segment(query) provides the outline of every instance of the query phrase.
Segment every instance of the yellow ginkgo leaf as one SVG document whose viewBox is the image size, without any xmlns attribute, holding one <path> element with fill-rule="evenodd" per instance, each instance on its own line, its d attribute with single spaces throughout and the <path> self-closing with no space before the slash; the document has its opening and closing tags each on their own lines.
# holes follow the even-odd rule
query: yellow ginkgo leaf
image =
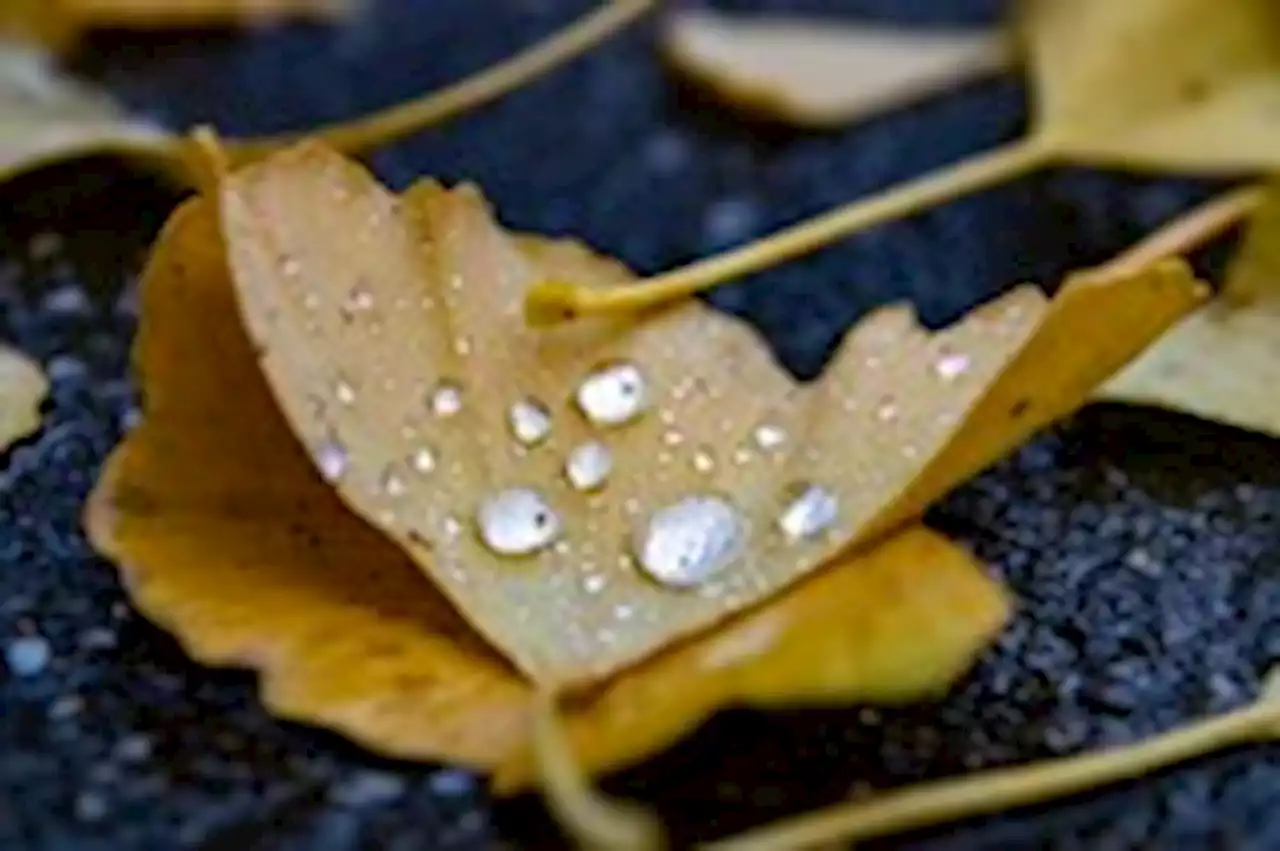
<svg viewBox="0 0 1280 851">
<path fill-rule="evenodd" d="M 550 324 L 574 318 L 646 310 L 771 267 L 880 224 L 898 219 L 1057 162 L 1109 165 L 1135 169 L 1213 174 L 1280 168 L 1280 146 L 1273 144 L 1280 91 L 1280 6 L 1270 0 L 1240 0 L 1224 5 L 1198 0 L 1019 0 L 1016 9 L 1017 39 L 1029 68 L 1035 115 L 1030 131 L 1023 137 L 865 199 L 854 201 L 755 241 L 601 296 L 582 282 L 551 279 L 532 286 L 524 309 L 531 323 Z M 862 81 L 849 78 L 844 89 L 855 93 Z"/>
<path fill-rule="evenodd" d="M 48 391 L 47 379 L 38 367 L 18 352 L 0 345 L 0 450 L 6 448 L 15 441 L 30 434 L 38 428 L 40 421 L 39 408 Z"/>
<path fill-rule="evenodd" d="M 184 205 L 166 226 L 143 277 L 141 326 L 135 354 L 146 401 L 146 417 L 111 458 L 90 500 L 86 520 L 92 542 L 121 565 L 130 594 L 145 612 L 175 633 L 195 658 L 211 664 L 248 666 L 261 671 L 264 702 L 276 713 L 341 731 L 375 750 L 403 758 L 448 760 L 495 772 L 499 792 L 520 791 L 534 778 L 529 739 L 534 690 L 472 631 L 395 545 L 349 511 L 315 470 L 278 411 L 241 325 L 213 204 L 199 199 Z M 636 761 L 669 743 L 716 709 L 732 702 L 904 701 L 937 696 L 965 669 L 1007 617 L 1006 597 L 966 553 L 939 536 L 916 526 L 866 555 L 844 561 L 703 639 L 683 645 L 617 677 L 572 713 L 568 731 L 585 767 L 594 773 Z M 536 262 L 580 271 L 612 265 L 575 245 L 527 239 L 522 244 Z M 851 618 L 849 601 L 876 601 Z"/>
<path fill-rule="evenodd" d="M 737 16 L 703 10 L 680 10 L 671 15 L 662 40 L 665 54 L 676 69 L 737 105 L 802 126 L 825 127 L 838 126 L 1007 67 L 1012 58 L 1009 42 L 999 29 L 923 32 L 908 28 L 855 24 L 790 16 Z"/>
<path fill-rule="evenodd" d="M 145 29 L 252 24 L 288 18 L 332 20 L 350 12 L 357 0 L 5 0 L 4 9 L 0 11 L 0 33 L 32 40 L 60 52 L 73 48 L 84 33 L 99 29 Z"/>
<path fill-rule="evenodd" d="M 38 49 L 0 41 L 0 182 L 20 171 L 35 169 L 61 160 L 95 154 L 113 154 L 152 161 L 162 161 L 170 139 L 163 129 L 141 120 L 129 117 L 106 95 L 59 72 L 51 56 Z"/>
<path fill-rule="evenodd" d="M 481 633 L 538 685 L 553 690 L 586 686 L 767 599 L 850 547 L 887 531 L 1063 413 L 1203 297 L 1203 289 L 1179 261 L 1117 279 L 1071 284 L 1051 303 L 1033 286 L 1021 287 L 942 332 L 928 333 L 902 308 L 880 310 L 852 329 L 820 382 L 795 383 L 749 327 L 696 302 L 634 322 L 587 323 L 540 333 L 525 327 L 520 309 L 525 287 L 544 273 L 495 222 L 476 190 L 423 184 L 399 200 L 356 165 L 313 143 L 227 176 L 218 197 L 233 280 L 265 374 L 289 423 L 348 505 L 402 546 Z M 616 267 L 592 278 L 602 288 L 626 274 Z M 1077 345 L 1083 327 L 1100 346 Z"/>
<path fill-rule="evenodd" d="M 1165 336 L 1099 390 L 1099 399 L 1157 406 L 1280 437 L 1280 405 L 1270 394 L 1280 376 L 1280 190 L 1271 188 L 1256 211 L 1244 244 L 1234 259 L 1221 295 L 1179 322 Z"/>
<path fill-rule="evenodd" d="M 1196 0 L 1020 0 L 1018 22 L 1028 52 L 1036 106 L 1036 131 L 1057 154 L 1074 160 L 1167 170 L 1230 171 L 1276 168 L 1280 163 L 1280 148 L 1268 143 L 1280 126 L 1273 109 L 1280 96 L 1280 7 L 1269 0 L 1239 0 L 1225 5 Z"/>
</svg>

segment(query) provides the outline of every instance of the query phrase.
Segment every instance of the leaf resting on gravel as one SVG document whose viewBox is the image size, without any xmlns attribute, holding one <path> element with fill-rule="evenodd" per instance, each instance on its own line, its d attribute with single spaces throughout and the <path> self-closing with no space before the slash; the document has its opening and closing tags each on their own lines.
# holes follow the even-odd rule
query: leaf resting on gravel
<svg viewBox="0 0 1280 851">
<path fill-rule="evenodd" d="M 20 353 L 7 347 L 0 346 L 0 451 L 38 429 L 40 422 L 40 406 L 48 391 L 48 381 L 37 366 Z"/>
<path fill-rule="evenodd" d="M 266 702 L 282 715 L 327 725 L 395 756 L 453 759 L 495 771 L 504 790 L 529 780 L 529 722 L 534 691 L 580 687 L 569 734 L 593 772 L 643 758 L 725 704 L 916 700 L 942 692 L 998 629 L 1008 609 L 1004 595 L 963 552 L 911 522 L 934 499 L 1080 403 L 1091 389 L 1202 299 L 1204 291 L 1179 260 L 1115 277 L 1069 280 L 1052 301 L 1023 286 L 940 333 L 927 333 L 900 307 L 876 312 L 853 329 L 823 379 L 805 386 L 792 381 L 749 328 L 696 302 L 638 320 L 537 333 L 523 326 L 519 303 L 528 280 L 554 271 L 609 285 L 628 279 L 626 269 L 575 244 L 511 235 L 500 227 L 475 189 L 424 182 L 397 198 L 360 167 L 313 143 L 219 178 L 216 195 L 189 201 L 167 225 L 145 276 L 139 362 L 147 416 L 112 458 L 87 511 L 94 544 L 118 562 L 138 603 L 206 662 L 259 668 Z"/>
</svg>

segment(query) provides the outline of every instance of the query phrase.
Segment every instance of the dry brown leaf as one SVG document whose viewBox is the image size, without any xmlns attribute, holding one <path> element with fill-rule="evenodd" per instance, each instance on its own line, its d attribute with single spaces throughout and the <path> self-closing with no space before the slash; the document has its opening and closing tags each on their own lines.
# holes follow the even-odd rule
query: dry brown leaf
<svg viewBox="0 0 1280 851">
<path fill-rule="evenodd" d="M 94 544 L 120 564 L 132 596 L 146 613 L 177 634 L 191 654 L 206 663 L 249 666 L 262 672 L 263 700 L 275 713 L 341 730 L 368 747 L 400 757 L 457 761 L 498 772 L 498 789 L 515 792 L 532 779 L 527 749 L 533 689 L 475 635 L 397 547 L 349 511 L 316 472 L 276 408 L 241 326 L 212 204 L 200 199 L 184 205 L 166 226 L 143 278 L 141 330 L 135 355 L 147 402 L 145 418 L 112 457 L 90 501 L 86 521 Z M 570 718 L 571 736 L 592 773 L 635 761 L 669 743 L 718 707 L 734 702 L 908 700 L 936 696 L 961 673 L 1004 620 L 1008 604 L 999 588 L 961 550 L 919 527 L 895 538 L 869 555 L 835 566 L 707 638 L 682 646 L 615 679 Z M 602 262 L 574 245 L 525 239 L 525 249 L 541 263 L 574 267 Z M 877 604 L 851 619 L 847 601 L 863 599 Z"/>
<path fill-rule="evenodd" d="M 1274 106 L 1280 99 L 1280 7 L 1271 0 L 1238 0 L 1224 5 L 1195 0 L 1021 0 L 1018 21 L 1030 59 L 1036 102 L 1038 132 L 1056 154 L 1078 161 L 1142 168 L 1204 172 L 1273 169 L 1280 165 L 1280 147 L 1273 143 L 1279 124 Z"/>
<path fill-rule="evenodd" d="M 48 391 L 47 379 L 37 366 L 17 351 L 0 345 L 0 450 L 7 448 L 15 441 L 28 435 L 37 429 L 40 423 L 40 406 Z"/>
<path fill-rule="evenodd" d="M 292 18 L 329 20 L 342 16 L 353 8 L 355 0 L 4 0 L 4 9 L 0 11 L 0 32 L 36 41 L 56 51 L 69 50 L 88 31 L 100 29 L 131 29 L 136 30 L 254 24 Z"/>
<path fill-rule="evenodd" d="M 851 331 L 821 382 L 795 385 L 749 328 L 698 303 L 687 303 L 636 323 L 585 323 L 540 333 L 524 326 L 520 305 L 528 284 L 544 274 L 494 222 L 475 189 L 421 185 L 400 202 L 361 168 L 318 145 L 306 145 L 227 177 L 221 194 L 223 230 L 245 320 L 284 415 L 348 505 L 404 548 L 484 636 L 538 684 L 553 690 L 587 685 L 779 592 L 841 551 L 889 529 L 1080 401 L 1085 393 L 1200 300 L 1204 291 L 1179 261 L 1119 280 L 1074 283 L 1050 305 L 1034 286 L 1021 287 L 943 332 L 929 334 L 901 307 L 879 311 Z M 568 485 L 563 470 L 571 451 L 593 441 L 607 441 L 614 465 L 606 486 L 590 495 Z M 595 394 L 620 411 L 644 396 L 645 411 L 621 429 L 601 426 L 606 404 L 594 400 L 595 424 L 573 408 L 578 392 Z M 1066 353 L 1043 380 L 1029 357 L 1043 347 Z M 513 407 L 530 402 L 519 418 L 540 445 L 524 445 L 510 435 Z M 1084 332 L 1105 346 L 1061 346 Z M 592 279 L 604 286 L 623 272 L 613 265 Z M 505 547 L 525 553 L 521 558 L 496 554 Z"/>
<path fill-rule="evenodd" d="M 930 31 L 813 19 L 791 15 L 741 16 L 702 10 L 683 10 L 672 13 L 663 37 L 663 49 L 674 67 L 731 103 L 802 126 L 823 127 L 839 126 L 1005 68 L 1012 61 L 1008 40 L 1000 30 Z"/>
<path fill-rule="evenodd" d="M 1221 295 L 1179 322 L 1139 358 L 1100 389 L 1098 399 L 1157 406 L 1280 437 L 1280 403 L 1270 393 L 1280 379 L 1280 191 L 1272 187 L 1254 215 L 1249 234 L 1235 259 Z"/>
</svg>

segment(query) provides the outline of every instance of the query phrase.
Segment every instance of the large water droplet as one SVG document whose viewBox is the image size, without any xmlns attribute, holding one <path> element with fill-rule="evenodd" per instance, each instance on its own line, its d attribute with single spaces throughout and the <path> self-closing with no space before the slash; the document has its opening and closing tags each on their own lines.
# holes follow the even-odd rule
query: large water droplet
<svg viewBox="0 0 1280 851">
<path fill-rule="evenodd" d="M 602 368 L 589 375 L 579 386 L 576 396 L 577 405 L 592 425 L 607 427 L 623 425 L 637 418 L 647 407 L 647 387 L 643 376 L 636 365 L 629 363 L 617 363 Z"/>
<path fill-rule="evenodd" d="M 446 418 L 453 416 L 460 412 L 462 407 L 462 391 L 459 385 L 451 381 L 446 380 L 439 383 L 429 396 L 429 403 L 432 411 L 437 417 Z"/>
<path fill-rule="evenodd" d="M 526 446 L 537 445 L 547 438 L 551 430 L 551 415 L 545 407 L 535 400 L 527 399 L 513 404 L 508 411 L 508 422 L 512 434 L 519 443 Z"/>
<path fill-rule="evenodd" d="M 348 454 L 346 448 L 332 439 L 323 443 L 316 449 L 315 456 L 316 463 L 322 475 L 326 481 L 335 482 L 342 478 L 346 471 L 348 463 Z"/>
<path fill-rule="evenodd" d="M 795 488 L 798 494 L 783 511 L 778 520 L 778 527 L 787 538 L 794 542 L 814 537 L 831 526 L 837 518 L 839 509 L 838 499 L 834 493 L 823 487 L 815 485 L 803 485 Z"/>
<path fill-rule="evenodd" d="M 562 529 L 560 518 L 538 492 L 527 488 L 513 488 L 489 497 L 481 504 L 477 513 L 477 523 L 482 542 L 495 553 L 507 556 L 529 555 L 548 547 L 560 536 Z"/>
<path fill-rule="evenodd" d="M 713 496 L 692 496 L 656 511 L 634 541 L 639 564 L 653 579 L 669 587 L 688 588 L 699 585 L 740 558 L 745 548 L 746 530 L 744 519 L 738 509 L 722 498 Z"/>
<path fill-rule="evenodd" d="M 612 454 L 608 447 L 599 442 L 593 441 L 576 446 L 570 453 L 566 461 L 565 470 L 566 477 L 577 490 L 587 492 L 597 490 L 604 485 L 612 469 Z"/>
</svg>

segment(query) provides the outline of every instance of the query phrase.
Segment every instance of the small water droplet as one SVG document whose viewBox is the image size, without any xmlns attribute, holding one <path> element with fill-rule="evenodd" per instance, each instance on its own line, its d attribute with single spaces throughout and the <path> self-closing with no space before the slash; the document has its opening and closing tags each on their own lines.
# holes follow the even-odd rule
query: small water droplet
<svg viewBox="0 0 1280 851">
<path fill-rule="evenodd" d="M 576 396 L 577 405 L 589 422 L 599 427 L 608 427 L 624 425 L 635 419 L 645 410 L 647 403 L 647 387 L 643 376 L 636 365 L 624 362 L 605 366 L 592 373 L 579 385 Z"/>
<path fill-rule="evenodd" d="M 459 385 L 451 381 L 446 380 L 439 383 L 430 395 L 429 402 L 431 409 L 437 417 L 446 418 L 453 416 L 460 412 L 462 408 L 462 391 Z"/>
<path fill-rule="evenodd" d="M 454 350 L 457 355 L 465 357 L 469 355 L 472 349 L 471 341 L 466 337 L 460 336 L 454 340 Z"/>
<path fill-rule="evenodd" d="M 837 519 L 839 507 L 838 499 L 832 492 L 820 486 L 807 484 L 792 488 L 792 492 L 798 494 L 788 505 L 778 519 L 778 527 L 787 538 L 793 542 L 814 537 L 829 527 Z"/>
<path fill-rule="evenodd" d="M 305 309 L 311 311 L 317 310 L 321 303 L 319 296 L 313 292 L 308 292 L 303 297 L 302 304 Z"/>
<path fill-rule="evenodd" d="M 436 459 L 432 450 L 426 447 L 422 447 L 415 451 L 411 458 L 411 465 L 416 472 L 426 474 L 431 472 L 435 469 L 436 463 Z"/>
<path fill-rule="evenodd" d="M 676 419 L 675 413 L 669 409 L 661 409 L 658 415 L 661 422 L 665 425 L 670 426 L 674 424 Z"/>
<path fill-rule="evenodd" d="M 565 475 L 575 489 L 586 492 L 597 490 L 603 486 L 612 470 L 612 454 L 608 447 L 596 440 L 576 446 L 570 453 L 565 463 Z"/>
<path fill-rule="evenodd" d="M 641 506 L 639 500 L 633 497 L 628 497 L 623 504 L 624 512 L 630 516 L 634 516 L 640 512 Z"/>
<path fill-rule="evenodd" d="M 335 482 L 342 478 L 347 468 L 348 456 L 346 449 L 340 444 L 331 440 L 321 444 L 315 452 L 315 460 L 322 475 L 328 482 Z"/>
<path fill-rule="evenodd" d="M 971 361 L 968 355 L 956 353 L 944 355 L 935 364 L 935 371 L 939 377 L 945 381 L 953 380 L 968 370 Z"/>
<path fill-rule="evenodd" d="M 755 429 L 753 435 L 757 447 L 764 451 L 770 451 L 778 448 L 786 442 L 786 432 L 779 427 L 768 424 L 762 424 Z"/>
<path fill-rule="evenodd" d="M 355 399 L 355 391 L 351 384 L 343 380 L 339 380 L 335 386 L 334 394 L 339 403 L 346 405 L 350 405 L 354 403 Z"/>
<path fill-rule="evenodd" d="M 589 594 L 595 595 L 601 592 L 607 583 L 605 577 L 599 574 L 591 574 L 583 579 L 582 585 L 584 590 Z"/>
<path fill-rule="evenodd" d="M 389 469 L 382 474 L 380 481 L 380 490 L 387 496 L 391 498 L 397 498 L 404 495 L 406 491 L 406 486 L 403 480 L 393 470 Z"/>
<path fill-rule="evenodd" d="M 884 400 L 876 410 L 876 415 L 879 420 L 883 422 L 892 422 L 898 417 L 898 407 L 890 400 Z"/>
<path fill-rule="evenodd" d="M 561 519 L 538 492 L 528 488 L 513 488 L 501 492 L 486 499 L 479 507 L 476 518 L 481 540 L 490 550 L 500 555 L 511 556 L 530 555 L 548 547 L 560 537 L 562 530 Z"/>
<path fill-rule="evenodd" d="M 745 523 L 739 510 L 722 498 L 714 496 L 694 496 L 660 509 L 654 513 L 633 542 L 640 566 L 655 580 L 669 587 L 688 588 L 701 584 L 737 560 L 744 552 L 746 537 Z"/>
<path fill-rule="evenodd" d="M 441 523 L 441 529 L 444 540 L 448 542 L 456 539 L 461 532 L 462 527 L 460 521 L 451 515 L 445 517 Z"/>
<path fill-rule="evenodd" d="M 364 284 L 358 284 L 350 290 L 344 309 L 350 313 L 364 312 L 372 309 L 374 303 L 373 296 L 369 289 Z"/>
<path fill-rule="evenodd" d="M 713 456 L 708 450 L 704 449 L 695 453 L 692 459 L 692 465 L 697 472 L 704 473 L 709 473 L 715 468 L 715 462 Z"/>
<path fill-rule="evenodd" d="M 512 434 L 519 443 L 526 446 L 534 446 L 544 441 L 550 433 L 552 424 L 550 412 L 542 404 L 532 399 L 526 399 L 513 404 L 508 411 L 508 423 Z"/>
<path fill-rule="evenodd" d="M 679 431 L 673 430 L 669 430 L 664 433 L 662 439 L 665 446 L 674 447 L 681 445 L 684 439 L 683 435 Z"/>
<path fill-rule="evenodd" d="M 281 263 L 281 271 L 287 277 L 297 277 L 301 272 L 301 264 L 295 257 L 285 257 Z"/>
<path fill-rule="evenodd" d="M 739 466 L 747 464 L 751 459 L 751 454 L 749 450 L 740 447 L 734 450 L 732 457 L 733 463 Z"/>
<path fill-rule="evenodd" d="M 633 606 L 626 604 L 619 604 L 614 607 L 613 613 L 615 618 L 619 620 L 628 620 L 633 616 L 634 612 Z"/>
</svg>

